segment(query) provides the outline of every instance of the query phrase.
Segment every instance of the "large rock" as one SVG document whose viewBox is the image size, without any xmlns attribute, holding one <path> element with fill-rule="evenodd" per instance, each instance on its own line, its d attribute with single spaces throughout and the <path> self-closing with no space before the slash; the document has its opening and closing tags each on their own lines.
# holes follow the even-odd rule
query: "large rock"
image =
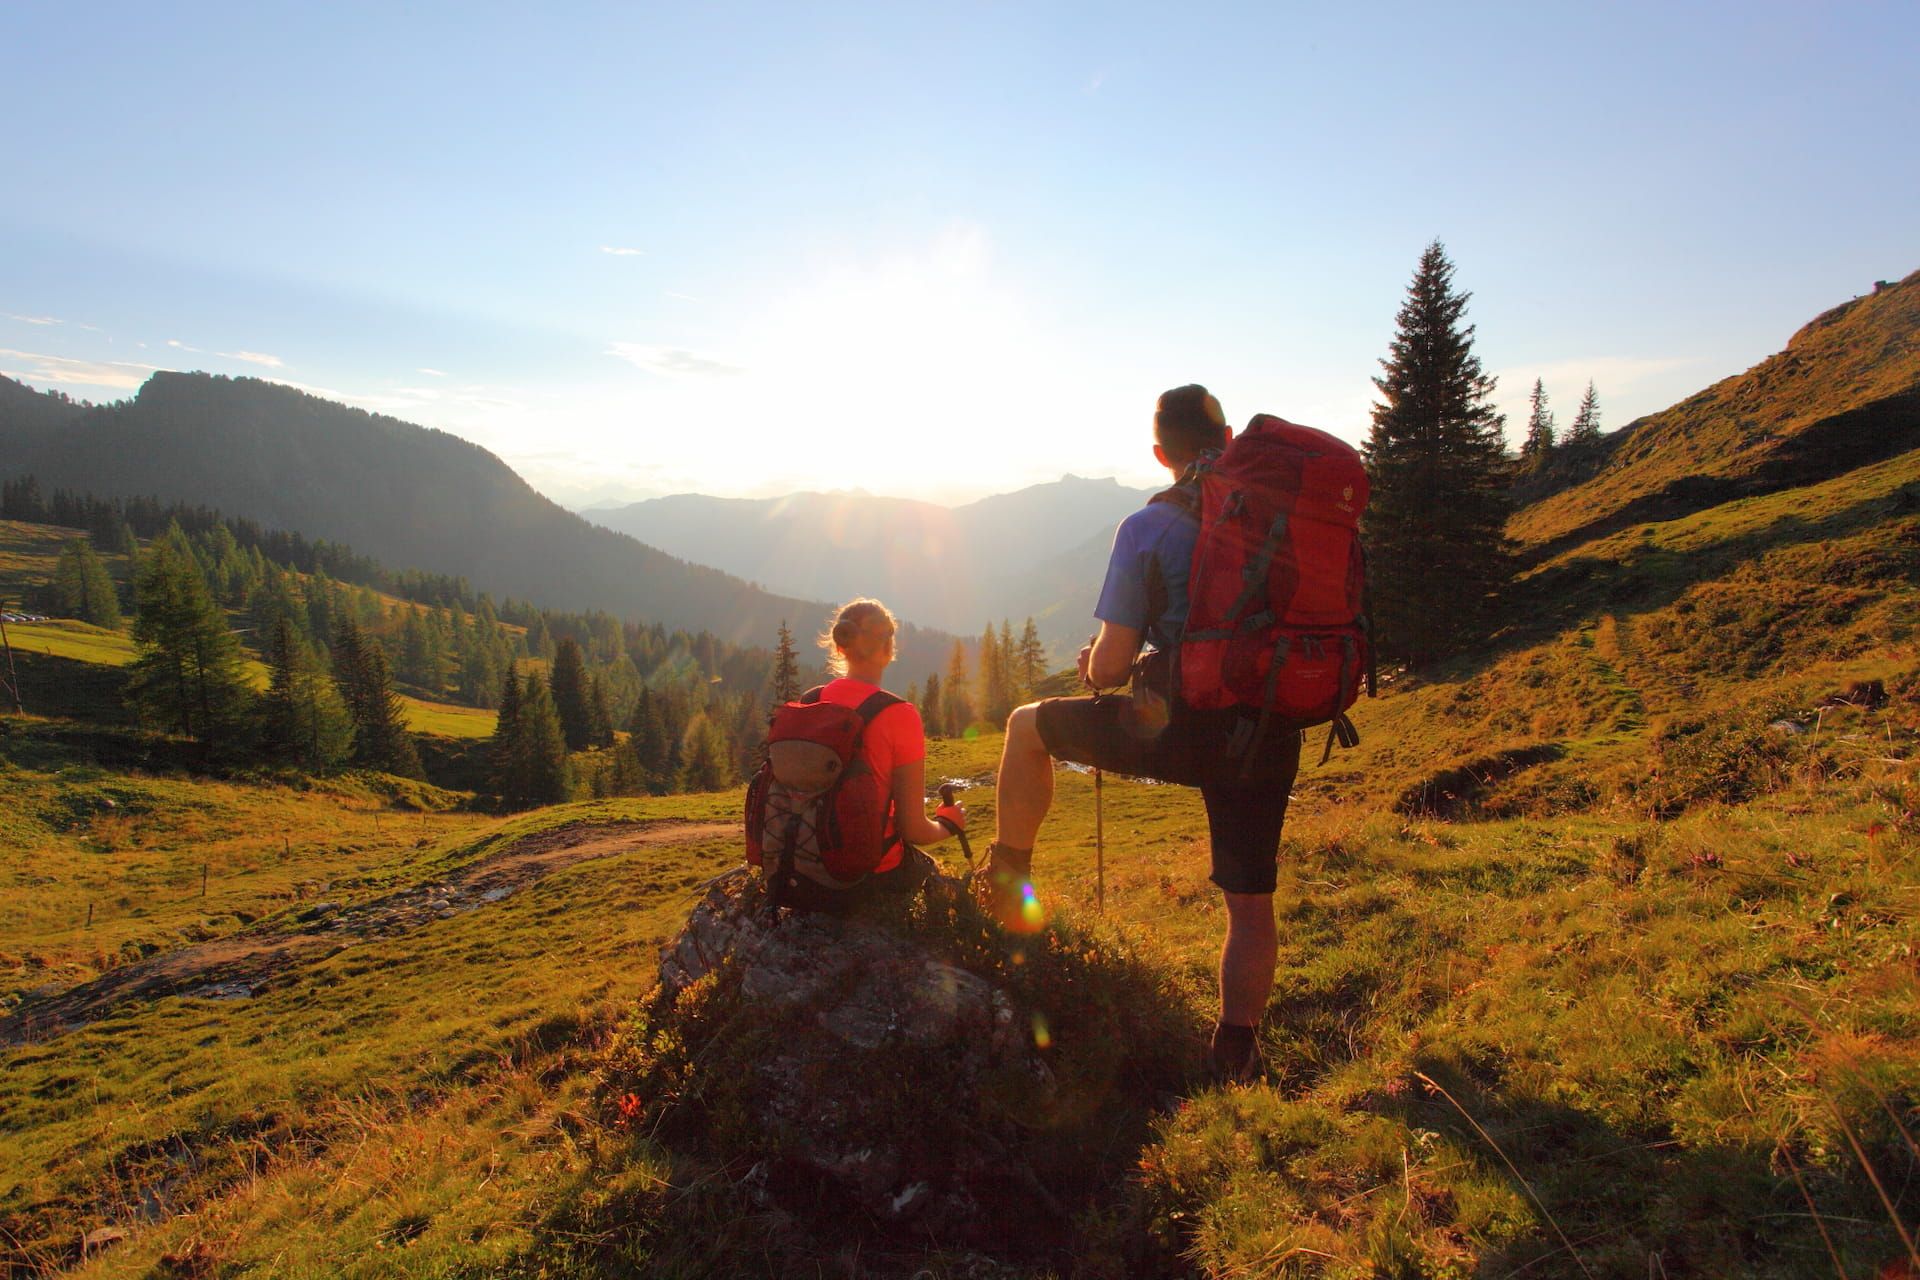
<svg viewBox="0 0 1920 1280">
<path fill-rule="evenodd" d="M 701 1124 L 728 1128 L 731 1134 L 709 1134 L 754 1165 L 749 1178 L 770 1201 L 801 1191 L 816 1205 L 823 1187 L 847 1196 L 871 1218 L 953 1237 L 1006 1232 L 1024 1215 L 1059 1213 L 1020 1154 L 1019 1114 L 1040 1115 L 1051 1108 L 1055 1081 L 1033 1044 L 1035 1022 L 1003 989 L 933 954 L 899 919 L 793 915 L 774 921 L 754 880 L 743 874 L 715 885 L 662 953 L 654 1029 L 676 1033 L 702 1078 L 683 1091 L 701 1096 Z M 936 903 L 957 889 L 938 880 L 928 890 Z"/>
</svg>

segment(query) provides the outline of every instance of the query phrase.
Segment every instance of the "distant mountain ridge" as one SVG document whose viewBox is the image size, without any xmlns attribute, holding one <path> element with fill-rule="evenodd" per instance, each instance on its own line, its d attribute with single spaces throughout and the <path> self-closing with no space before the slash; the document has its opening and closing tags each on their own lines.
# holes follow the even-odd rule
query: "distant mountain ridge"
<svg viewBox="0 0 1920 1280">
<path fill-rule="evenodd" d="M 717 567 L 777 590 L 838 600 L 861 594 L 878 596 L 904 617 L 964 634 L 976 633 L 988 618 L 1036 619 L 1056 645 L 1084 634 L 1115 526 L 1154 491 L 1123 486 L 1114 480 L 1071 476 L 952 508 L 915 500 L 854 493 L 801 493 L 766 499 L 731 499 L 684 493 L 586 513 L 589 518 L 677 555 Z"/>
<path fill-rule="evenodd" d="M 353 409 L 274 383 L 193 373 L 156 372 L 132 399 L 98 407 L 81 407 L 0 378 L 0 474 L 36 476 L 44 490 L 63 488 L 105 497 L 153 496 L 202 504 L 273 527 L 344 543 L 395 568 L 416 568 L 468 577 L 476 588 L 554 608 L 592 610 L 712 632 L 733 642 L 769 645 L 783 619 L 804 636 L 827 615 L 827 603 L 765 591 L 717 569 L 690 563 L 581 518 L 543 497 L 491 452 L 444 432 Z M 912 627 L 902 637 L 901 683 L 942 667 L 953 638 Z"/>
</svg>

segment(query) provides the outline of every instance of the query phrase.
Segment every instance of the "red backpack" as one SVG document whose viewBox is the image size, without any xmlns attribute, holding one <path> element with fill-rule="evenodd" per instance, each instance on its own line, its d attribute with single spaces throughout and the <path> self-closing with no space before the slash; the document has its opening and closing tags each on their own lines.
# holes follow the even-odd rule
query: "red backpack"
<svg viewBox="0 0 1920 1280">
<path fill-rule="evenodd" d="M 879 690 L 854 709 L 823 701 L 821 687 L 775 709 L 768 732 L 766 757 L 747 789 L 745 823 L 748 861 L 767 876 L 771 907 L 824 908 L 871 873 L 887 851 L 885 832 L 891 808 L 889 780 L 878 777 L 859 754 L 866 729 L 880 713 L 904 700 Z"/>
<path fill-rule="evenodd" d="M 1197 511 L 1200 525 L 1189 582 L 1189 609 L 1176 669 L 1180 701 L 1195 709 L 1258 708 L 1260 721 L 1244 754 L 1249 767 L 1274 719 L 1294 731 L 1320 723 L 1331 723 L 1323 764 L 1336 739 L 1349 748 L 1360 740 L 1347 715 L 1364 682 L 1370 697 L 1374 688 L 1364 553 L 1358 537 L 1358 520 L 1368 498 L 1368 479 L 1357 450 L 1327 433 L 1261 413 L 1218 454 L 1202 459 L 1182 483 L 1158 496 Z"/>
</svg>

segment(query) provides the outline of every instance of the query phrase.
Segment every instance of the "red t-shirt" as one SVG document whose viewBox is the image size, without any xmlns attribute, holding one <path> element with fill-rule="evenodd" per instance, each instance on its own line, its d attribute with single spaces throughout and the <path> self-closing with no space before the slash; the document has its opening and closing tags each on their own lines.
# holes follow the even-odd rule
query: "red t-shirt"
<svg viewBox="0 0 1920 1280">
<path fill-rule="evenodd" d="M 867 727 L 862 739 L 861 756 L 890 793 L 892 772 L 897 766 L 923 760 L 926 756 L 924 730 L 918 709 L 913 703 L 903 700 L 879 713 Z M 854 709 L 879 690 L 878 685 L 843 677 L 831 681 L 822 690 L 822 701 Z M 900 864 L 901 854 L 897 847 L 889 850 L 876 868 L 876 872 L 889 871 Z M 895 833 L 894 823 L 890 820 L 885 831 L 889 839 Z"/>
</svg>

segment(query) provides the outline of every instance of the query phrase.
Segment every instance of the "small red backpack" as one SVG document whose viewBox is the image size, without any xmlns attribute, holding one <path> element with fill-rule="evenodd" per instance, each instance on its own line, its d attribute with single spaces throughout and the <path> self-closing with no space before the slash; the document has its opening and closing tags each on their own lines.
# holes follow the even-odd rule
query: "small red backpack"
<svg viewBox="0 0 1920 1280">
<path fill-rule="evenodd" d="M 1181 701 L 1195 709 L 1256 708 L 1260 713 L 1253 739 L 1244 750 L 1249 767 L 1274 720 L 1293 731 L 1324 722 L 1331 724 L 1323 764 L 1336 738 L 1345 746 L 1357 745 L 1359 737 L 1346 715 L 1364 684 L 1370 696 L 1374 686 L 1364 554 L 1357 527 L 1368 497 L 1368 479 L 1358 451 L 1328 433 L 1261 413 L 1218 454 L 1203 458 L 1182 483 L 1156 497 L 1197 511 L 1200 525 L 1189 582 L 1189 611 L 1178 656 L 1177 687 Z"/>
<path fill-rule="evenodd" d="M 859 884 L 882 860 L 888 844 L 885 833 L 891 809 L 889 781 L 876 775 L 859 753 L 866 729 L 880 713 L 904 700 L 890 693 L 877 690 L 854 709 L 823 701 L 821 687 L 775 709 L 769 726 L 766 757 L 747 788 L 745 827 L 748 862 L 764 871 L 772 907 L 827 908 L 837 896 Z"/>
</svg>

